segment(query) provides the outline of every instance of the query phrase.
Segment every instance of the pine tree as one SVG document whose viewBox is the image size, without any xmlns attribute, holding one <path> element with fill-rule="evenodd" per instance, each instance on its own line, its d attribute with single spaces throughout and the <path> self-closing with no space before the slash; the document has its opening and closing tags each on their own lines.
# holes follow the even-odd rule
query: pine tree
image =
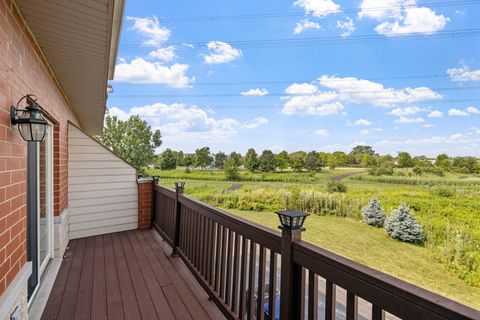
<svg viewBox="0 0 480 320">
<path fill-rule="evenodd" d="M 376 197 L 372 197 L 369 203 L 363 208 L 362 213 L 363 221 L 368 224 L 377 227 L 382 227 L 384 226 L 385 218 L 385 214 L 383 208 L 382 208 L 380 203 Z"/>
<path fill-rule="evenodd" d="M 425 240 L 425 236 L 421 225 L 417 223 L 415 219 L 408 206 L 403 204 L 393 211 L 392 215 L 386 218 L 385 223 L 385 228 L 388 235 L 393 238 L 401 241 L 413 243 L 423 243 Z"/>
</svg>

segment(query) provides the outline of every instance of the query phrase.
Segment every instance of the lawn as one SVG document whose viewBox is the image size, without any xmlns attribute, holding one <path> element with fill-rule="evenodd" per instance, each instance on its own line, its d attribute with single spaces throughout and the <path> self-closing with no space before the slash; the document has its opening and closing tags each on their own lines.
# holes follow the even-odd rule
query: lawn
<svg viewBox="0 0 480 320">
<path fill-rule="evenodd" d="M 364 169 L 339 169 L 327 170 L 314 174 L 303 172 L 249 173 L 241 170 L 243 181 L 230 182 L 225 180 L 223 172 L 214 170 L 186 172 L 182 169 L 154 172 L 160 175 L 160 184 L 172 187 L 175 180 L 187 181 L 185 192 L 202 201 L 234 212 L 254 221 L 276 228 L 277 224 L 276 218 L 271 212 L 282 209 L 288 206 L 314 214 L 309 219 L 306 240 L 379 270 L 465 303 L 480 308 L 480 189 L 480 185 L 472 181 L 476 177 L 448 176 L 442 178 L 394 177 L 369 177 Z M 383 229 L 377 229 L 361 223 L 361 209 L 374 195 L 378 197 L 387 214 L 401 203 L 406 203 L 413 211 L 416 219 L 422 225 L 427 236 L 427 241 L 424 246 L 415 246 L 389 239 Z M 327 183 L 333 180 L 340 180 L 347 185 L 347 193 L 327 193 Z M 428 179 L 430 183 L 422 183 Z"/>
<path fill-rule="evenodd" d="M 435 261 L 431 257 L 426 247 L 412 245 L 389 239 L 382 229 L 373 228 L 348 218 L 341 218 L 329 216 L 321 216 L 311 215 L 305 223 L 306 230 L 302 235 L 303 239 L 316 245 L 378 270 L 399 278 L 478 309 L 480 309 L 480 288 L 467 285 L 453 273 L 448 271 L 443 264 Z M 234 210 L 229 209 L 229 211 L 241 217 L 258 223 L 276 230 L 279 223 L 277 214 L 270 212 L 258 212 Z"/>
</svg>

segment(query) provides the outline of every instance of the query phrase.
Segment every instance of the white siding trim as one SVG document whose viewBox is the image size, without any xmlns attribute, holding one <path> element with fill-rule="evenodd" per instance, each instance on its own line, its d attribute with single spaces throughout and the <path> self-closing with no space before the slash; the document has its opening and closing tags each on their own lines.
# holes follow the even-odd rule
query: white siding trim
<svg viewBox="0 0 480 320">
<path fill-rule="evenodd" d="M 108 233 L 136 229 L 138 225 L 138 197 L 137 170 L 102 146 L 96 141 L 69 123 L 69 202 L 70 206 L 69 217 L 69 238 L 72 239 Z"/>
</svg>

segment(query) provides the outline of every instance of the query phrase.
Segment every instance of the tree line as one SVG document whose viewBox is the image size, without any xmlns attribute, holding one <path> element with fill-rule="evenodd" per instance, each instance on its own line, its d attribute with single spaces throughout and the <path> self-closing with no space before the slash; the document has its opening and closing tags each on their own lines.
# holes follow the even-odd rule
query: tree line
<svg viewBox="0 0 480 320">
<path fill-rule="evenodd" d="M 254 148 L 249 148 L 245 155 L 235 152 L 229 154 L 222 152 L 212 153 L 209 147 L 197 148 L 194 153 L 186 153 L 169 149 L 157 156 L 153 164 L 158 168 L 164 170 L 172 170 L 179 166 L 186 167 L 188 171 L 197 168 L 203 169 L 210 168 L 222 169 L 236 167 L 242 167 L 251 172 L 265 172 L 282 171 L 289 168 L 296 172 L 307 171 L 320 171 L 327 167 L 331 169 L 338 167 L 367 167 L 372 175 L 386 175 L 393 174 L 393 168 L 412 168 L 415 174 L 429 173 L 441 175 L 445 172 L 474 173 L 480 173 L 480 164 L 476 157 L 450 157 L 445 154 L 440 154 L 434 159 L 423 156 L 414 157 L 407 152 L 399 152 L 396 157 L 389 155 L 378 155 L 371 146 L 357 145 L 348 153 L 339 151 L 331 153 L 312 151 L 308 152 L 302 151 L 290 153 L 286 151 L 275 153 L 268 149 L 258 153 Z"/>
</svg>

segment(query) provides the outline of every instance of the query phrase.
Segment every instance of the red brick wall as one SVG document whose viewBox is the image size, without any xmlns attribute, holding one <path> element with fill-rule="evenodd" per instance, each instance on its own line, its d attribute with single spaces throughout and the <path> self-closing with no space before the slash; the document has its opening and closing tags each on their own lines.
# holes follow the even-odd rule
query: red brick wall
<svg viewBox="0 0 480 320">
<path fill-rule="evenodd" d="M 16 127 L 10 125 L 9 111 L 11 104 L 15 105 L 20 98 L 26 94 L 31 93 L 36 95 L 39 103 L 47 112 L 51 120 L 55 123 L 54 130 L 54 214 L 59 215 L 67 205 L 68 198 L 68 164 L 67 131 L 68 120 L 78 125 L 76 117 L 69 107 L 67 102 L 43 58 L 39 49 L 30 35 L 11 0 L 0 0 L 0 295 L 3 293 L 26 261 L 26 144 L 22 139 Z"/>
<path fill-rule="evenodd" d="M 151 219 L 152 209 L 152 199 L 153 185 L 152 181 L 141 181 L 140 179 L 138 186 L 138 229 L 149 229 L 152 223 Z"/>
</svg>

